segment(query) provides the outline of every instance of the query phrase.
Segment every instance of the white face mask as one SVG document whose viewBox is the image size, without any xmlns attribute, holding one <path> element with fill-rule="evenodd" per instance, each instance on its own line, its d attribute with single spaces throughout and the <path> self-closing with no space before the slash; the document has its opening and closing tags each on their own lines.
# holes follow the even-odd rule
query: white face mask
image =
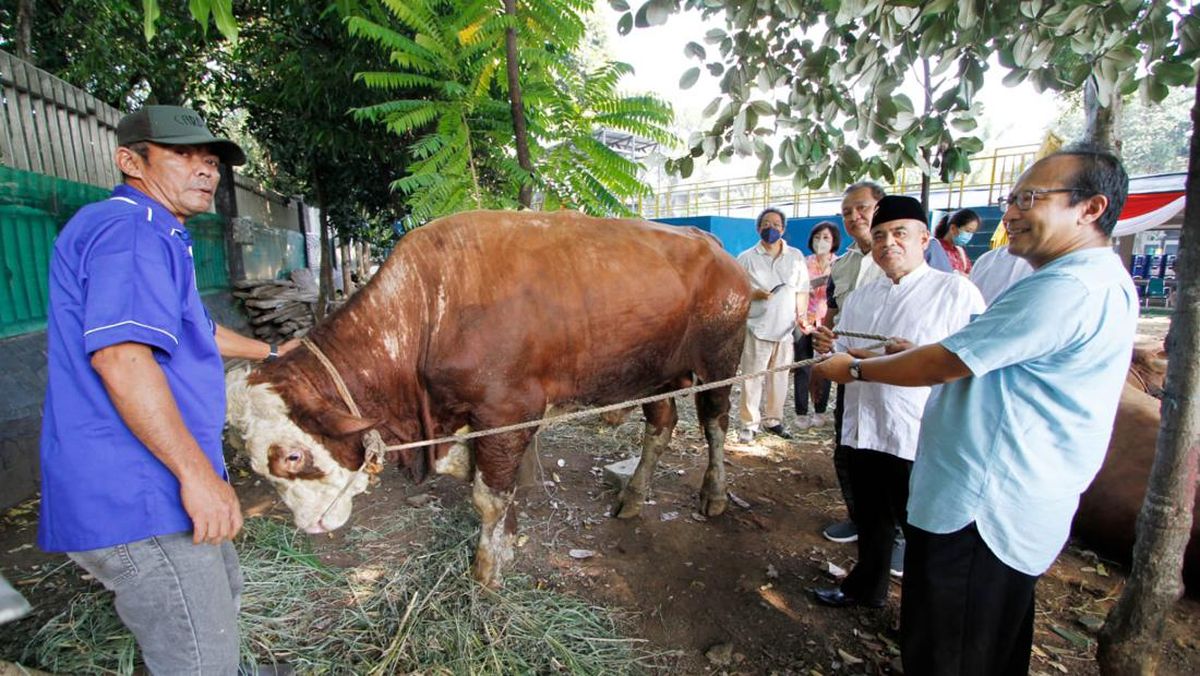
<svg viewBox="0 0 1200 676">
<path fill-rule="evenodd" d="M 813 240 L 813 250 L 817 255 L 830 253 L 832 244 L 829 240 Z"/>
</svg>

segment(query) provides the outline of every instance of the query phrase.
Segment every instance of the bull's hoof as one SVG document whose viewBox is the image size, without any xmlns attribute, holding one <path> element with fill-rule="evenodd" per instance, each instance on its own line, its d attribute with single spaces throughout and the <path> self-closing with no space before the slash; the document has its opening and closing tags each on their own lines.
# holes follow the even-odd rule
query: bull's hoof
<svg viewBox="0 0 1200 676">
<path fill-rule="evenodd" d="M 644 496 L 636 495 L 632 495 L 627 492 L 622 492 L 614 509 L 614 516 L 619 519 L 631 519 L 640 516 L 644 500 Z"/>
<path fill-rule="evenodd" d="M 487 562 L 482 565 L 480 561 L 476 560 L 472 567 L 472 578 L 478 583 L 486 589 L 494 591 L 499 589 L 501 585 L 501 578 L 496 568 L 491 562 Z"/>
<path fill-rule="evenodd" d="M 708 517 L 715 517 L 724 513 L 727 507 L 728 501 L 726 496 L 723 493 L 716 497 L 712 497 L 707 494 L 702 494 L 700 501 L 700 513 Z"/>
</svg>

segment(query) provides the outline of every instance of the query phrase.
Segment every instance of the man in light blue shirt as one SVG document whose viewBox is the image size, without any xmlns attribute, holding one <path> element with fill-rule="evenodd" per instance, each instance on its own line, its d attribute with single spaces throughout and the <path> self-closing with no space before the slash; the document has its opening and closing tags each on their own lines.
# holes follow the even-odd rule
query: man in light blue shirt
<svg viewBox="0 0 1200 676">
<path fill-rule="evenodd" d="M 1050 155 L 1029 168 L 1002 204 L 1010 233 L 1010 252 L 1030 262 L 1036 272 L 1015 284 L 969 325 L 940 342 L 884 357 L 860 360 L 839 353 L 817 367 L 817 372 L 838 382 L 861 380 L 907 386 L 939 385 L 925 408 L 916 461 L 911 477 L 901 623 L 904 669 L 913 674 L 1027 674 L 1032 640 L 1035 584 L 1064 545 L 1080 496 L 1093 479 L 1104 458 L 1136 328 L 1137 296 L 1126 270 L 1109 247 L 1109 236 L 1126 199 L 1129 178 L 1115 155 L 1079 147 Z"/>
</svg>

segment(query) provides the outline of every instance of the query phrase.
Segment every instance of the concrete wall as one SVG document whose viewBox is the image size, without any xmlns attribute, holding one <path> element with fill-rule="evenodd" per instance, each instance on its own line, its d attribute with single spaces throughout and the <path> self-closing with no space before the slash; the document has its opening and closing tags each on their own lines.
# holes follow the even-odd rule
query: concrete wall
<svg viewBox="0 0 1200 676">
<path fill-rule="evenodd" d="M 44 330 L 0 340 L 0 411 L 0 512 L 34 494 L 38 489 L 38 447 L 41 424 L 41 414 L 47 378 L 46 335 Z M 249 324 L 230 293 L 213 293 L 203 299 L 215 321 L 233 329 L 244 331 Z"/>
<path fill-rule="evenodd" d="M 261 225 L 283 229 L 290 229 L 299 232 L 299 201 L 289 200 L 285 196 L 264 190 L 248 179 L 237 173 L 235 182 L 238 215 L 249 218 Z"/>
<path fill-rule="evenodd" d="M 46 365 L 46 340 L 44 330 L 0 340 L 0 392 L 4 392 L 0 404 L 0 510 L 7 508 L 31 495 L 37 485 L 38 449 L 42 403 L 44 398 L 47 374 Z"/>
</svg>

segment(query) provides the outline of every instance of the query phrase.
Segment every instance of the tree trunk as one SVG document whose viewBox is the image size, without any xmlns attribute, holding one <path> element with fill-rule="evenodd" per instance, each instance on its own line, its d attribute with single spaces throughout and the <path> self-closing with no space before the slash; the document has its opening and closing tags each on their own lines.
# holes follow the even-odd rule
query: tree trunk
<svg viewBox="0 0 1200 676">
<path fill-rule="evenodd" d="M 924 110 L 925 117 L 928 118 L 933 109 L 933 91 L 932 87 L 930 62 L 927 57 L 922 57 L 923 70 Z M 931 176 L 926 171 L 922 171 L 920 190 L 920 202 L 923 210 L 928 213 L 930 209 L 930 198 Z M 927 167 L 929 167 L 931 152 L 929 147 L 921 148 L 921 153 Z"/>
<path fill-rule="evenodd" d="M 318 322 L 324 318 L 328 307 L 329 300 L 333 294 L 333 256 L 331 255 L 330 228 L 328 213 L 325 203 L 323 188 L 323 184 L 318 178 L 314 186 L 317 197 L 320 219 L 320 231 L 319 235 L 320 247 L 320 268 L 318 300 L 315 315 Z"/>
<path fill-rule="evenodd" d="M 1184 552 L 1190 537 L 1200 455 L 1200 362 L 1195 357 L 1200 351 L 1200 332 L 1196 323 L 1200 312 L 1200 139 L 1195 131 L 1200 127 L 1200 85 L 1192 113 L 1193 126 L 1186 191 L 1186 207 L 1177 262 L 1177 302 L 1166 343 L 1169 361 L 1161 409 L 1162 421 L 1146 497 L 1138 517 L 1132 567 L 1125 587 L 1100 634 L 1097 660 L 1103 674 L 1154 674 L 1157 668 L 1167 615 L 1183 592 L 1181 573 Z"/>
<path fill-rule="evenodd" d="M 1088 78 L 1084 88 L 1084 107 L 1086 118 L 1083 141 L 1096 144 L 1120 156 L 1122 143 L 1118 135 L 1118 128 L 1122 107 L 1120 93 L 1114 89 L 1107 101 L 1101 101 L 1093 78 Z"/>
<path fill-rule="evenodd" d="M 920 193 L 920 202 L 923 210 L 927 213 L 930 211 L 930 202 L 931 176 L 927 173 L 923 172 L 921 176 Z M 923 148 L 921 152 L 928 165 L 931 154 L 929 148 Z"/>
<path fill-rule="evenodd" d="M 351 255 L 352 244 L 348 239 L 343 237 L 341 243 L 341 267 L 344 293 L 344 297 L 347 298 L 354 292 L 354 285 L 352 277 L 354 261 Z"/>
<path fill-rule="evenodd" d="M 522 182 L 518 197 L 521 208 L 530 209 L 532 200 L 532 167 L 529 149 L 527 129 L 519 80 L 519 66 L 516 29 L 510 26 L 506 31 L 505 43 L 509 92 L 514 128 L 518 163 L 520 167 L 528 173 L 530 178 Z M 516 0 L 504 0 L 505 13 L 515 22 L 517 18 Z"/>
<path fill-rule="evenodd" d="M 364 283 L 367 281 L 370 273 L 370 254 L 371 248 L 370 243 L 363 240 L 360 244 L 360 280 Z"/>
<path fill-rule="evenodd" d="M 35 10 L 35 0 L 19 0 L 17 12 L 15 44 L 15 55 L 20 59 L 29 63 L 33 63 L 31 38 L 33 18 Z"/>
</svg>

